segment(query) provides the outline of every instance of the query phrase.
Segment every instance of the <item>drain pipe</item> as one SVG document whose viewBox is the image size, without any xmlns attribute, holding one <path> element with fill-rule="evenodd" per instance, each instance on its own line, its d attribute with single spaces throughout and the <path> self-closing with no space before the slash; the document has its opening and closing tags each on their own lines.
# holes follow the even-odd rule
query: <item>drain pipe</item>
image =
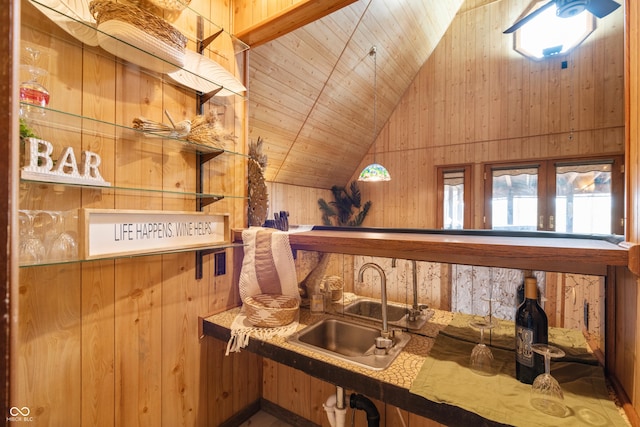
<svg viewBox="0 0 640 427">
<path fill-rule="evenodd" d="M 337 386 L 335 394 L 329 396 L 323 406 L 324 409 L 331 427 L 345 427 L 346 414 L 347 410 L 344 400 L 344 388 Z"/>
<path fill-rule="evenodd" d="M 350 397 L 350 407 L 357 409 L 366 411 L 367 417 L 368 427 L 379 427 L 380 421 L 380 416 L 378 411 L 376 407 L 371 400 L 364 396 L 353 393 Z"/>
</svg>

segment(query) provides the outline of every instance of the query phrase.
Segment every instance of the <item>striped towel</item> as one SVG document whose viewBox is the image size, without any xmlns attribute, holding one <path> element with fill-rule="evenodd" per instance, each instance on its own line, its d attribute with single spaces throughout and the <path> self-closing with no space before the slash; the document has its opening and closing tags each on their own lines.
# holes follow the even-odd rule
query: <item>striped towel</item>
<svg viewBox="0 0 640 427">
<path fill-rule="evenodd" d="M 258 227 L 251 227 L 242 231 L 242 238 L 245 245 L 243 262 L 239 280 L 239 293 L 243 302 L 247 297 L 262 294 L 278 294 L 295 296 L 300 299 L 294 260 L 289 241 L 288 233 L 274 229 Z M 228 343 L 226 353 L 238 352 L 248 344 L 249 337 L 253 336 L 262 339 L 268 339 L 275 336 L 287 336 L 296 331 L 298 326 L 297 320 L 285 326 L 272 328 L 257 327 L 250 322 L 242 309 L 231 325 L 231 337 Z"/>
</svg>

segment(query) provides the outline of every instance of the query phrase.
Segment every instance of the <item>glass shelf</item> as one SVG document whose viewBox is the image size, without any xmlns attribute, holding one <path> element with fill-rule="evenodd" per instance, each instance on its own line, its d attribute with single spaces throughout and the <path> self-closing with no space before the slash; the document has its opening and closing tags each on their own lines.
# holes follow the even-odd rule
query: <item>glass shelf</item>
<svg viewBox="0 0 640 427">
<path fill-rule="evenodd" d="M 182 248 L 164 251 L 150 252 L 135 254 L 111 256 L 100 258 L 67 260 L 57 261 L 46 261 L 35 264 L 20 264 L 19 268 L 42 267 L 67 264 L 85 263 L 89 262 L 128 259 L 151 256 L 164 255 L 192 252 L 198 252 L 202 251 L 208 253 L 222 251 L 231 248 L 239 248 L 245 246 L 241 243 L 223 243 L 219 244 L 197 247 Z"/>
<path fill-rule="evenodd" d="M 178 138 L 172 138 L 150 132 L 146 132 L 126 126 L 48 108 L 21 103 L 20 107 L 29 109 L 33 111 L 25 121 L 32 129 L 38 138 L 47 140 L 46 133 L 51 130 L 60 130 L 80 133 L 84 136 L 112 138 L 116 141 L 123 140 L 142 141 L 160 146 L 169 143 L 183 151 L 207 154 L 212 153 L 225 153 L 239 156 L 248 157 L 248 155 L 235 151 L 204 144 L 192 142 Z M 227 145 L 233 141 L 226 141 Z"/>
<path fill-rule="evenodd" d="M 76 184 L 53 182 L 35 180 L 21 179 L 21 184 L 32 185 L 39 185 L 50 186 L 58 188 L 75 188 L 101 191 L 102 196 L 114 195 L 119 192 L 125 191 L 131 193 L 130 195 L 135 196 L 137 192 L 141 196 L 147 195 L 160 194 L 164 197 L 172 197 L 199 200 L 203 201 L 203 205 L 207 205 L 214 202 L 224 199 L 248 199 L 248 196 L 240 196 L 194 192 L 177 191 L 173 190 L 167 190 L 159 188 L 155 189 L 151 188 L 140 188 L 120 186 L 105 186 L 85 184 Z M 58 194 L 61 191 L 55 190 Z"/>
<path fill-rule="evenodd" d="M 221 88 L 235 96 L 245 99 L 245 94 L 232 88 L 205 75 L 201 75 L 157 56 L 139 47 L 97 29 L 95 22 L 83 19 L 89 11 L 85 11 L 81 14 L 76 13 L 61 0 L 28 0 L 42 13 L 81 43 L 92 37 L 94 33 L 106 36 L 118 42 L 127 47 L 135 50 L 155 63 L 164 63 L 162 73 L 179 70 L 196 79 L 200 79 L 208 83 Z M 227 62 L 235 63 L 233 59 L 236 55 L 249 49 L 249 46 L 244 43 L 218 25 L 214 23 L 188 6 L 178 19 L 189 23 L 180 28 L 181 33 L 189 40 L 187 49 L 196 50 L 192 46 L 198 46 L 200 41 L 196 33 L 185 33 L 185 28 L 198 28 L 197 21 L 204 22 L 204 31 L 215 33 L 219 31 L 229 40 L 229 48 L 220 47 L 219 44 L 207 46 L 202 53 L 208 58 L 219 58 Z M 28 27 L 38 30 L 38 22 L 22 22 Z M 187 87 L 168 78 L 164 80 L 178 86 Z M 96 42 L 87 46 L 98 46 Z M 211 34 L 204 34 L 205 39 Z M 88 5 L 89 1 L 85 3 L 78 3 Z"/>
</svg>

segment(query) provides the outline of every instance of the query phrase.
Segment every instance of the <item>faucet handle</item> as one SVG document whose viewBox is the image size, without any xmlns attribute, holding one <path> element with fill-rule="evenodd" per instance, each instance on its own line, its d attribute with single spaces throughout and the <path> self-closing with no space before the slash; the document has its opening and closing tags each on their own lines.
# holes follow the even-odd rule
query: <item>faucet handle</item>
<svg viewBox="0 0 640 427">
<path fill-rule="evenodd" d="M 387 354 L 388 350 L 393 346 L 393 340 L 387 337 L 381 336 L 380 336 L 376 338 L 375 343 L 376 348 L 374 350 L 374 354 L 377 355 L 383 355 Z"/>
</svg>

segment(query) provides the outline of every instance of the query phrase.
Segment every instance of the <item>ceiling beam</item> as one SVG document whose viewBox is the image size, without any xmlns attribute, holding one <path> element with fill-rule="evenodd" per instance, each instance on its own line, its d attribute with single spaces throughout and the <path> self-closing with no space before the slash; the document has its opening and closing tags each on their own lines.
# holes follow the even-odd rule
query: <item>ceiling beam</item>
<svg viewBox="0 0 640 427">
<path fill-rule="evenodd" d="M 268 42 L 327 15 L 353 3 L 358 0 L 302 0 L 274 15 L 244 30 L 239 31 L 235 36 L 251 47 L 255 47 Z"/>
</svg>

